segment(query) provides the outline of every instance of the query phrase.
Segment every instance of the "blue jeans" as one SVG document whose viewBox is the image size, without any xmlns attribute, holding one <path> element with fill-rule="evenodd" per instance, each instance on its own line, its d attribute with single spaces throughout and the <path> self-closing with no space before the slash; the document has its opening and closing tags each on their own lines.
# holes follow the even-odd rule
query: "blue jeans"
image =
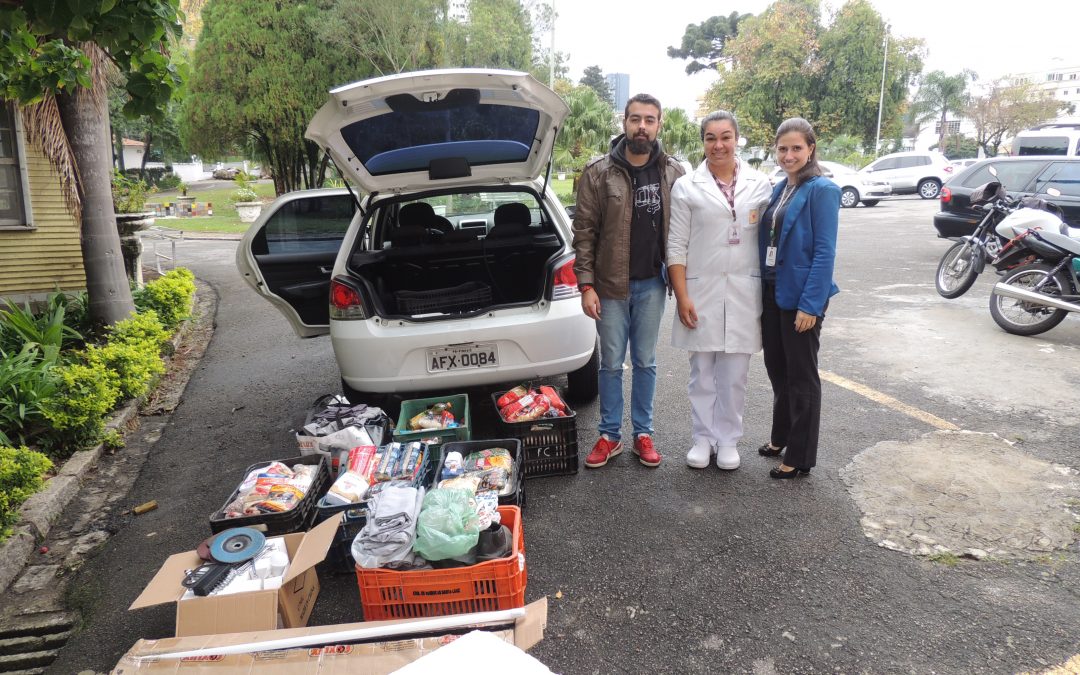
<svg viewBox="0 0 1080 675">
<path fill-rule="evenodd" d="M 630 281 L 630 297 L 626 300 L 600 298 L 601 310 L 597 327 L 600 344 L 599 398 L 600 402 L 599 432 L 614 440 L 620 439 L 624 404 L 623 389 L 623 366 L 629 342 L 632 364 L 631 415 L 634 437 L 641 433 L 653 434 L 653 402 L 656 383 L 656 348 L 660 323 L 664 312 L 666 287 L 660 276 L 651 279 Z"/>
</svg>

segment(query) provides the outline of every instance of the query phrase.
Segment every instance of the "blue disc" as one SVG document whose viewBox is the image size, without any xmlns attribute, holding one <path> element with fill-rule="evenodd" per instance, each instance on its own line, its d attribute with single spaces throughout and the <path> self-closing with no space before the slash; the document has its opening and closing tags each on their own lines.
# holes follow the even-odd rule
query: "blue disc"
<svg viewBox="0 0 1080 675">
<path fill-rule="evenodd" d="M 232 528 L 222 532 L 216 536 L 210 545 L 209 550 L 211 557 L 215 560 L 222 563 L 233 564 L 244 562 L 254 557 L 262 550 L 265 544 L 265 535 L 260 531 L 250 528 Z"/>
</svg>

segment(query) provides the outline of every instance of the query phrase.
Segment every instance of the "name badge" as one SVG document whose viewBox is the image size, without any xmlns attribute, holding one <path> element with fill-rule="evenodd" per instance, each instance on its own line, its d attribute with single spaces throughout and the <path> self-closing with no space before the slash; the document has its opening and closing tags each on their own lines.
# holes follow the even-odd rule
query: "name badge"
<svg viewBox="0 0 1080 675">
<path fill-rule="evenodd" d="M 766 251 L 766 255 L 765 262 L 766 266 L 771 267 L 775 267 L 776 264 L 777 248 L 773 246 L 769 246 Z"/>
<path fill-rule="evenodd" d="M 738 226 L 733 223 L 729 229 L 728 238 L 728 245 L 736 245 L 740 243 L 740 235 Z"/>
</svg>

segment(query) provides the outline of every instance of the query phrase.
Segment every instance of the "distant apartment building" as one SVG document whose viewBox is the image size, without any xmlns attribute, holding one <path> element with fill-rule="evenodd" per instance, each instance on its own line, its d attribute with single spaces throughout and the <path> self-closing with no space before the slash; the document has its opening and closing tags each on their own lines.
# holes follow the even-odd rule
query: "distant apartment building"
<svg viewBox="0 0 1080 675">
<path fill-rule="evenodd" d="M 609 89 L 612 94 L 613 108 L 620 113 L 624 110 L 626 104 L 630 97 L 629 90 L 629 75 L 624 73 L 610 73 L 605 76 Z"/>
<path fill-rule="evenodd" d="M 1008 78 L 1013 84 L 1030 83 L 1035 85 L 1052 95 L 1054 99 L 1072 106 L 1072 111 L 1066 110 L 1060 113 L 1055 122 L 1080 122 L 1080 64 L 1068 67 L 1053 67 L 1043 70 L 1017 74 Z"/>
</svg>

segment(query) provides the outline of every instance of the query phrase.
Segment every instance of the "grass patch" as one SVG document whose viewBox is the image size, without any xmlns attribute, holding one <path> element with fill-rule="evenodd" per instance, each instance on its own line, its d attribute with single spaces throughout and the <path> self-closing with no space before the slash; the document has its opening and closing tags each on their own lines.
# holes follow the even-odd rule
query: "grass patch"
<svg viewBox="0 0 1080 675">
<path fill-rule="evenodd" d="M 241 222 L 234 212 L 229 216 L 217 215 L 217 209 L 215 206 L 215 215 L 179 218 L 156 218 L 156 225 L 186 232 L 207 232 L 241 234 L 247 231 L 251 224 Z"/>
<path fill-rule="evenodd" d="M 250 224 L 241 222 L 232 200 L 232 195 L 236 190 L 237 186 L 209 189 L 200 189 L 197 185 L 188 191 L 188 196 L 193 197 L 198 204 L 210 203 L 215 215 L 179 218 L 159 218 L 156 223 L 162 226 L 180 230 L 196 232 L 241 233 L 246 231 Z M 277 197 L 271 180 L 252 183 L 252 187 L 265 204 Z M 153 194 L 148 199 L 148 203 L 175 203 L 179 193 L 176 189 Z"/>
<path fill-rule="evenodd" d="M 948 567 L 956 567 L 961 559 L 958 556 L 951 552 L 940 552 L 928 556 L 928 560 L 932 562 L 944 565 Z"/>
<path fill-rule="evenodd" d="M 1079 534 L 1080 534 L 1080 523 L 1075 523 L 1072 527 L 1073 532 Z"/>
</svg>

